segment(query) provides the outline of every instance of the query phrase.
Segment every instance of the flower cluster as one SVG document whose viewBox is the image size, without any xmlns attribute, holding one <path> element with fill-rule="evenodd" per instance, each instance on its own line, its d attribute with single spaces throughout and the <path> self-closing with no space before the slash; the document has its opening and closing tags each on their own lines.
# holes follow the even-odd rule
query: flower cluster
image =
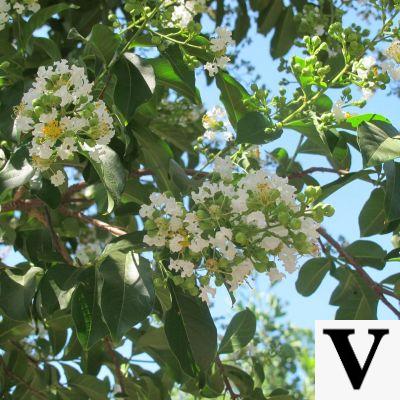
<svg viewBox="0 0 400 400">
<path fill-rule="evenodd" d="M 4 29 L 5 26 L 9 21 L 12 10 L 16 12 L 17 14 L 22 15 L 28 12 L 36 13 L 40 9 L 40 5 L 37 0 L 21 0 L 17 1 L 13 0 L 0 0 L 0 30 Z"/>
<path fill-rule="evenodd" d="M 171 19 L 171 26 L 175 26 L 177 25 L 182 28 L 187 28 L 197 14 L 204 12 L 207 8 L 205 0 L 179 0 L 177 5 L 174 7 Z"/>
<path fill-rule="evenodd" d="M 233 139 L 233 129 L 227 118 L 226 112 L 223 108 L 219 106 L 215 106 L 210 110 L 206 112 L 202 119 L 203 126 L 205 130 L 204 138 L 211 142 L 218 140 L 221 135 L 224 141 L 229 141 Z"/>
<path fill-rule="evenodd" d="M 227 29 L 223 27 L 218 27 L 216 30 L 216 37 L 211 39 L 211 46 L 210 48 L 214 55 L 214 59 L 213 62 L 207 62 L 204 67 L 207 71 L 211 77 L 215 76 L 220 69 L 224 69 L 227 64 L 229 63 L 230 59 L 226 54 L 229 46 L 234 46 L 235 42 L 232 38 L 232 33 Z"/>
<path fill-rule="evenodd" d="M 103 100 L 93 101 L 92 90 L 93 84 L 89 82 L 84 69 L 74 65 L 70 66 L 66 60 L 62 60 L 49 67 L 40 67 L 35 81 L 32 88 L 24 94 L 21 103 L 18 107 L 15 122 L 15 130 L 22 134 L 32 134 L 32 140 L 29 151 L 34 166 L 43 172 L 50 169 L 51 175 L 51 182 L 56 186 L 62 185 L 65 180 L 65 175 L 57 166 L 62 165 L 63 161 L 71 159 L 79 149 L 88 152 L 93 160 L 100 161 L 103 146 L 110 142 L 115 133 L 112 119 Z"/>
<path fill-rule="evenodd" d="M 214 171 L 198 190 L 191 192 L 191 201 L 193 205 L 190 210 L 167 194 L 154 193 L 150 196 L 151 204 L 142 206 L 140 212 L 141 217 L 146 219 L 145 226 L 147 233 L 143 242 L 158 249 L 158 261 L 168 264 L 167 272 L 176 284 L 180 284 L 193 295 L 199 295 L 203 300 L 208 302 L 208 294 L 215 295 L 215 289 L 211 285 L 221 286 L 225 284 L 232 292 L 249 278 L 253 271 L 267 272 L 271 281 L 281 280 L 285 275 L 278 269 L 277 260 L 281 262 L 288 273 L 295 272 L 298 255 L 318 254 L 317 238 L 319 224 L 325 217 L 333 214 L 333 207 L 325 205 L 310 206 L 319 195 L 319 188 L 308 187 L 304 193 L 296 193 L 296 189 L 287 183 L 288 180 L 262 170 L 247 174 L 233 172 L 235 168 L 229 157 L 224 159 L 216 157 Z"/>
</svg>

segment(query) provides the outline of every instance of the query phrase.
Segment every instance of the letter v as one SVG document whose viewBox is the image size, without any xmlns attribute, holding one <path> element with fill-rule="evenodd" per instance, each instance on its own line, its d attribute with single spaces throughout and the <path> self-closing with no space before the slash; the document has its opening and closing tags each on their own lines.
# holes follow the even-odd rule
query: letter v
<svg viewBox="0 0 400 400">
<path fill-rule="evenodd" d="M 322 333 L 330 336 L 352 385 L 354 390 L 359 390 L 365 378 L 378 347 L 383 337 L 387 334 L 389 334 L 389 330 L 385 329 L 374 329 L 368 330 L 368 333 L 374 336 L 374 341 L 367 358 L 363 367 L 361 367 L 354 352 L 349 340 L 349 336 L 355 333 L 355 330 L 349 329 L 324 329 Z"/>
</svg>

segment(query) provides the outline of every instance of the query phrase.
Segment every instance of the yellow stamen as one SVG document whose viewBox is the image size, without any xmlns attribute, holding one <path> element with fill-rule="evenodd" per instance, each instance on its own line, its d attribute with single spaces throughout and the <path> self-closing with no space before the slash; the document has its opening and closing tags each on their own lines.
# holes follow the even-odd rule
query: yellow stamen
<svg viewBox="0 0 400 400">
<path fill-rule="evenodd" d="M 54 120 L 44 125 L 42 129 L 43 134 L 48 138 L 55 140 L 56 139 L 62 134 L 62 130 L 58 121 Z"/>
</svg>

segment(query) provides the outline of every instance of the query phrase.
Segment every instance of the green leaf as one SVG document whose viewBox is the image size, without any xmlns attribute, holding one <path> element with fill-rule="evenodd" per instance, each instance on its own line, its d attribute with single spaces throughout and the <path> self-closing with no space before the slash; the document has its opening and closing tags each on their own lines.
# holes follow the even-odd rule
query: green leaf
<svg viewBox="0 0 400 400">
<path fill-rule="evenodd" d="M 150 60 L 155 72 L 156 80 L 160 85 L 174 90 L 178 93 L 186 97 L 194 103 L 197 104 L 201 104 L 201 99 L 200 94 L 196 87 L 195 76 L 194 70 L 190 70 L 183 59 L 183 55 L 179 47 L 174 45 L 175 46 L 170 46 L 162 53 L 167 57 L 165 58 L 161 57 L 156 59 Z"/>
<path fill-rule="evenodd" d="M 109 386 L 106 380 L 100 380 L 93 376 L 89 375 L 80 375 L 68 381 L 71 386 L 76 388 L 85 395 L 92 400 L 103 400 L 108 398 Z"/>
<path fill-rule="evenodd" d="M 77 336 L 82 347 L 86 352 L 94 345 L 108 334 L 108 329 L 102 319 L 102 315 L 99 303 L 99 274 L 97 268 L 91 267 L 85 269 L 80 276 L 79 283 L 73 295 L 71 305 L 71 312 L 75 327 Z"/>
<path fill-rule="evenodd" d="M 394 159 L 400 156 L 400 141 L 398 137 L 398 131 L 391 124 L 379 121 L 375 121 L 374 123 L 364 122 L 359 125 L 357 133 L 360 150 L 362 154 L 364 166 L 374 166 Z"/>
<path fill-rule="evenodd" d="M 175 160 L 171 159 L 169 165 L 169 172 L 170 178 L 175 184 L 179 189 L 182 194 L 187 194 L 198 186 L 194 180 L 189 178 L 185 171 Z"/>
<path fill-rule="evenodd" d="M 88 157 L 107 191 L 108 202 L 107 211 L 109 214 L 114 208 L 115 204 L 119 204 L 121 195 L 125 187 L 126 173 L 119 157 L 116 152 L 107 146 L 101 146 L 100 153 L 100 162 L 98 162 L 91 157 L 90 153 L 85 152 L 85 156 Z"/>
<path fill-rule="evenodd" d="M 333 293 L 330 300 L 330 304 L 339 307 L 336 314 L 336 319 L 347 320 L 372 320 L 377 319 L 377 312 L 378 298 L 374 290 L 367 285 L 357 272 L 345 267 L 341 267 L 336 270 L 334 277 L 340 282 L 338 286 Z"/>
<path fill-rule="evenodd" d="M 155 295 L 151 277 L 152 271 L 149 263 L 147 260 L 132 253 L 114 252 L 104 260 L 100 267 L 100 272 L 103 279 L 103 283 L 101 289 L 101 307 L 104 319 L 114 340 L 118 342 L 129 329 L 146 318 L 152 312 Z"/>
<path fill-rule="evenodd" d="M 241 369 L 232 365 L 223 364 L 224 370 L 227 376 L 234 384 L 238 388 L 239 392 L 242 396 L 250 395 L 253 393 L 254 385 L 253 378 L 252 380 L 251 376 Z"/>
<path fill-rule="evenodd" d="M 387 254 L 387 252 L 383 250 L 381 246 L 374 242 L 366 240 L 359 240 L 352 243 L 345 248 L 346 252 L 356 259 L 360 266 L 369 266 L 378 269 L 383 269 L 386 263 L 385 259 Z"/>
<path fill-rule="evenodd" d="M 266 134 L 265 129 L 271 125 L 265 116 L 258 112 L 248 112 L 238 121 L 237 128 L 237 137 L 236 142 L 241 143 L 262 144 L 268 141 L 276 139 L 277 137 L 272 138 Z"/>
<path fill-rule="evenodd" d="M 236 80 L 232 76 L 225 72 L 220 72 L 216 77 L 216 83 L 219 89 L 221 94 L 220 98 L 225 107 L 230 121 L 235 130 L 239 121 L 248 111 L 244 103 L 245 100 L 250 99 L 250 96 L 244 87 Z"/>
<path fill-rule="evenodd" d="M 132 251 L 136 253 L 148 250 L 144 246 L 143 242 L 144 232 L 142 231 L 136 231 L 112 239 L 106 246 L 103 252 L 99 258 L 99 262 L 103 260 L 110 255 L 115 252 L 119 252 L 126 253 Z"/>
<path fill-rule="evenodd" d="M 381 233 L 385 227 L 385 209 L 382 205 L 384 204 L 385 192 L 382 188 L 378 188 L 373 190 L 370 197 L 364 205 L 360 213 L 359 218 L 360 235 L 363 237 L 366 237 Z"/>
<path fill-rule="evenodd" d="M 35 30 L 43 26 L 52 16 L 60 13 L 69 9 L 78 8 L 74 4 L 60 3 L 44 8 L 40 9 L 40 10 L 32 15 L 29 20 L 24 26 L 23 30 L 24 40 L 25 45 L 33 34 Z"/>
<path fill-rule="evenodd" d="M 40 185 L 38 188 L 32 189 L 32 193 L 47 204 L 50 208 L 55 209 L 58 207 L 61 201 L 61 194 L 59 189 L 53 185 L 51 183 L 48 179 L 43 178 L 40 183 Z"/>
<path fill-rule="evenodd" d="M 133 132 L 140 146 L 146 166 L 153 170 L 155 174 L 154 176 L 158 187 L 161 191 L 170 191 L 174 194 L 179 192 L 169 173 L 170 161 L 173 157 L 172 151 L 168 144 L 149 130 L 143 127 L 134 128 Z"/>
<path fill-rule="evenodd" d="M 113 58 L 118 48 L 120 43 L 119 38 L 110 27 L 102 24 L 94 25 L 90 34 L 86 39 L 85 55 L 94 54 L 101 59 L 104 64 L 108 65 Z"/>
<path fill-rule="evenodd" d="M 248 13 L 246 1 L 244 0 L 239 0 L 238 4 L 237 15 L 234 31 L 232 37 L 238 45 L 246 36 L 250 28 L 250 18 Z"/>
<path fill-rule="evenodd" d="M 315 292 L 318 288 L 322 282 L 326 275 L 333 267 L 333 263 L 331 259 L 322 257 L 320 258 L 314 258 L 309 260 L 304 263 L 299 272 L 298 278 L 296 282 L 296 288 L 298 292 L 304 296 L 309 296 Z"/>
<path fill-rule="evenodd" d="M 117 82 L 115 87 L 114 96 L 115 104 L 124 116 L 127 121 L 130 121 L 133 117 L 137 108 L 142 104 L 150 100 L 154 92 L 156 83 L 154 72 L 152 66 L 147 63 L 137 55 L 130 53 L 125 53 L 123 58 L 118 61 L 113 68 L 113 72 L 117 78 Z"/>
<path fill-rule="evenodd" d="M 17 341 L 26 337 L 32 332 L 32 327 L 29 323 L 21 321 L 16 321 L 6 318 L 3 315 L 3 319 L 0 323 L 0 346 L 10 340 L 17 340 Z"/>
<path fill-rule="evenodd" d="M 400 163 L 393 162 L 389 162 L 384 164 L 384 169 L 386 176 L 385 194 L 384 203 L 384 210 L 386 214 L 386 221 L 389 222 L 396 221 L 400 219 Z"/>
<path fill-rule="evenodd" d="M 273 58 L 277 58 L 282 57 L 290 50 L 297 35 L 297 22 L 295 21 L 293 11 L 291 7 L 287 7 L 281 14 L 279 18 L 277 26 L 273 37 L 271 41 L 271 47 L 270 51 Z"/>
<path fill-rule="evenodd" d="M 267 2 L 267 6 L 260 9 L 259 15 L 257 20 L 258 32 L 262 34 L 266 35 L 275 27 L 281 16 L 284 10 L 284 5 L 282 0 L 271 0 Z"/>
<path fill-rule="evenodd" d="M 42 269 L 37 267 L 32 267 L 25 271 L 14 268 L 12 271 L 8 269 L 2 270 L 0 272 L 0 306 L 4 313 L 10 318 L 17 321 L 22 321 L 29 320 L 31 316 L 32 300 L 36 291 L 36 281 L 38 276 L 42 273 Z"/>
<path fill-rule="evenodd" d="M 318 200 L 321 201 L 325 199 L 346 185 L 353 181 L 357 179 L 361 179 L 367 176 L 374 171 L 368 170 L 362 170 L 357 172 L 347 174 L 328 184 L 322 186 L 322 193 Z"/>
<path fill-rule="evenodd" d="M 235 351 L 239 350 L 243 348 L 253 339 L 256 329 L 256 319 L 254 313 L 250 309 L 246 309 L 241 311 L 234 316 L 230 322 L 227 328 L 224 336 L 219 346 L 218 353 L 223 354 L 231 353 Z"/>
<path fill-rule="evenodd" d="M 168 341 L 173 352 L 178 359 L 183 370 L 190 376 L 196 376 L 198 369 L 205 371 L 210 367 L 214 360 L 217 352 L 217 331 L 207 305 L 198 298 L 189 295 L 185 293 L 179 288 L 171 284 L 170 288 L 173 300 L 173 307 L 165 314 L 165 331 Z"/>
<path fill-rule="evenodd" d="M 346 119 L 343 124 L 344 124 L 344 128 L 347 128 L 349 123 L 350 124 L 352 128 L 358 128 L 358 126 L 364 122 L 369 122 L 380 121 L 385 122 L 390 124 L 390 122 L 386 117 L 382 116 L 383 115 L 368 113 L 370 114 L 365 114 L 352 116 Z"/>
<path fill-rule="evenodd" d="M 0 192 L 9 189 L 13 189 L 21 186 L 28 182 L 34 176 L 34 171 L 32 167 L 28 162 L 28 151 L 26 147 L 21 147 L 12 155 L 7 163 L 4 167 L 0 172 Z"/>
<path fill-rule="evenodd" d="M 60 50 L 57 45 L 54 41 L 48 38 L 39 37 L 37 38 L 35 37 L 31 39 L 32 46 L 41 50 L 45 52 L 53 61 L 57 61 L 61 59 L 62 57 L 60 51 Z"/>
</svg>

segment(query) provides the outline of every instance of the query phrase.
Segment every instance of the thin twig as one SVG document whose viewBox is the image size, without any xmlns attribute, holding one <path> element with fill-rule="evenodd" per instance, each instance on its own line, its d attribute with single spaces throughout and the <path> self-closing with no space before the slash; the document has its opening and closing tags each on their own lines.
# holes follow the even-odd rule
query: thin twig
<svg viewBox="0 0 400 400">
<path fill-rule="evenodd" d="M 106 337 L 104 340 L 105 347 L 113 362 L 117 379 L 119 384 L 121 388 L 122 394 L 125 394 L 126 392 L 124 377 L 122 373 L 120 364 L 118 359 L 116 355 L 116 352 L 114 348 L 110 338 Z"/>
<path fill-rule="evenodd" d="M 385 296 L 385 292 L 383 288 L 371 278 L 369 274 L 366 272 L 362 266 L 360 266 L 356 259 L 353 257 L 329 234 L 327 232 L 324 228 L 320 227 L 318 231 L 323 238 L 336 250 L 341 257 L 345 259 L 347 263 L 354 267 L 357 272 L 367 285 L 373 289 L 379 299 L 400 319 L 400 311 L 394 306 L 390 302 Z M 399 300 L 399 298 L 393 292 L 392 296 Z"/>
<path fill-rule="evenodd" d="M 49 228 L 53 243 L 53 244 L 55 248 L 63 258 L 65 262 L 69 265 L 73 265 L 73 261 L 70 256 L 65 246 L 57 232 L 55 230 L 52 222 L 51 215 L 47 206 L 45 206 L 44 209 L 44 213 L 47 227 Z"/>
<path fill-rule="evenodd" d="M 226 390 L 230 395 L 231 399 L 235 400 L 240 398 L 240 395 L 236 394 L 233 389 L 225 370 L 225 369 L 219 356 L 217 355 L 215 359 L 215 362 L 219 370 L 224 382 Z"/>
<path fill-rule="evenodd" d="M 85 215 L 80 212 L 73 211 L 64 207 L 60 207 L 59 211 L 66 216 L 74 217 L 84 222 L 92 225 L 98 228 L 109 232 L 115 236 L 122 236 L 128 233 L 120 227 L 110 225 L 102 221 Z"/>
<path fill-rule="evenodd" d="M 41 392 L 33 387 L 27 382 L 7 368 L 3 359 L 0 356 L 0 364 L 3 368 L 5 375 L 6 375 L 12 380 L 16 381 L 24 386 L 31 392 L 33 396 L 40 399 L 47 400 L 47 396 L 46 396 Z"/>
<path fill-rule="evenodd" d="M 334 173 L 340 175 L 345 175 L 349 174 L 349 171 L 340 169 L 338 170 L 332 168 L 320 167 L 312 167 L 305 170 L 298 172 L 294 172 L 287 176 L 292 179 L 295 178 L 300 178 L 311 174 L 317 172 L 321 172 Z"/>
</svg>

